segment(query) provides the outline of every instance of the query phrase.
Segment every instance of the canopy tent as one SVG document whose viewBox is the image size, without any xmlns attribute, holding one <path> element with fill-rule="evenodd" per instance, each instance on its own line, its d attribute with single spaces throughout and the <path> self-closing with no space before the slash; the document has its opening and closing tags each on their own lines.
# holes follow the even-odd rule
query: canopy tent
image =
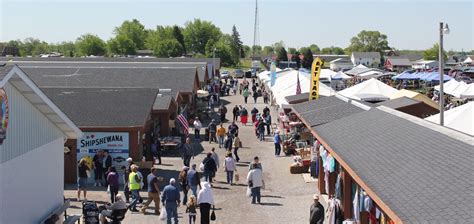
<svg viewBox="0 0 474 224">
<path fill-rule="evenodd" d="M 469 135 L 474 136 L 474 102 L 469 102 L 469 103 L 459 106 L 444 112 L 444 125 L 448 127 L 458 131 L 463 132 Z M 441 115 L 438 114 L 425 118 L 427 120 L 435 123 L 439 123 L 440 116 Z"/>
<path fill-rule="evenodd" d="M 455 88 L 459 83 L 457 80 L 453 79 L 449 80 L 448 82 L 444 83 L 443 87 L 444 91 L 448 90 L 448 91 Z M 438 91 L 440 90 L 440 85 L 438 85 L 433 88 Z"/>
<path fill-rule="evenodd" d="M 357 75 L 357 74 L 369 71 L 373 70 L 372 69 L 365 66 L 361 64 L 345 72 L 346 74 L 351 75 Z"/>
<path fill-rule="evenodd" d="M 392 80 L 397 80 L 399 76 L 400 77 L 404 77 L 402 76 L 409 74 L 412 74 L 407 71 L 405 71 L 397 75 L 392 76 Z"/>
<path fill-rule="evenodd" d="M 460 96 L 468 87 L 469 86 L 465 83 L 461 81 L 461 82 L 456 81 L 455 79 L 452 79 L 445 83 L 444 82 L 443 89 L 444 93 L 460 98 Z M 440 90 L 440 85 L 438 85 L 433 88 L 438 91 Z"/>
<path fill-rule="evenodd" d="M 404 89 L 401 89 L 395 94 L 391 97 L 391 99 L 395 99 L 403 97 L 407 97 L 413 99 L 424 102 L 426 104 L 436 109 L 439 109 L 439 105 L 428 97 L 427 96 L 420 93 Z"/>
<path fill-rule="evenodd" d="M 329 69 L 322 69 L 319 77 L 321 81 L 322 80 L 331 80 L 331 77 L 337 73 Z"/>
<path fill-rule="evenodd" d="M 356 76 L 363 79 L 368 79 L 375 78 L 379 77 L 383 75 L 383 72 L 376 70 L 370 70 L 372 71 L 361 72 L 363 73 L 355 74 L 355 76 Z"/>
<path fill-rule="evenodd" d="M 372 100 L 375 98 L 381 99 L 381 100 L 389 98 L 395 95 L 399 91 L 386 84 L 374 78 L 368 80 L 338 92 L 341 95 L 350 98 L 360 100 Z"/>
<path fill-rule="evenodd" d="M 393 78 L 396 80 L 418 80 L 420 79 L 419 75 L 416 74 L 418 73 L 414 73 L 404 72 L 400 74 Z"/>
<path fill-rule="evenodd" d="M 288 104 L 285 97 L 297 94 L 296 93 L 296 89 L 298 80 L 298 72 L 299 74 L 299 78 L 301 93 L 308 93 L 310 89 L 311 78 L 310 74 L 305 72 L 294 70 L 289 70 L 282 75 L 278 77 L 275 82 L 275 85 L 270 88 L 277 104 L 281 106 L 283 104 Z M 331 88 L 320 82 L 319 83 L 319 94 L 322 96 L 330 96 L 335 94 L 335 91 L 331 89 Z"/>
<path fill-rule="evenodd" d="M 469 98 L 473 99 L 474 97 L 474 83 L 470 83 L 472 84 L 469 84 L 465 90 L 460 94 L 460 98 L 462 99 Z"/>
<path fill-rule="evenodd" d="M 266 70 L 261 72 L 257 75 L 258 79 L 259 79 L 263 81 L 265 80 L 269 80 L 270 78 L 271 71 Z M 283 71 L 279 68 L 276 68 L 276 71 L 277 73 Z"/>
<path fill-rule="evenodd" d="M 345 72 L 340 71 L 339 72 L 332 76 L 331 79 L 334 80 L 345 80 L 350 79 L 352 78 L 344 73 Z"/>
</svg>

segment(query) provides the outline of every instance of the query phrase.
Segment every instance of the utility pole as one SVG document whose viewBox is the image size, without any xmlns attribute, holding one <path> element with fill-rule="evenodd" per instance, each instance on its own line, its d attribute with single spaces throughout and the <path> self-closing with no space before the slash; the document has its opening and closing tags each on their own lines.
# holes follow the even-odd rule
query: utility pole
<svg viewBox="0 0 474 224">
<path fill-rule="evenodd" d="M 259 44 L 258 37 L 258 25 L 259 27 L 258 20 L 258 0 L 256 0 L 255 9 L 254 27 L 254 37 L 252 51 L 252 56 L 255 56 L 255 49 L 258 44 Z"/>
<path fill-rule="evenodd" d="M 443 43 L 443 38 L 444 34 L 449 34 L 450 31 L 448 25 L 444 26 L 443 22 L 440 22 L 439 35 L 439 61 L 440 89 L 440 98 L 439 102 L 440 110 L 440 125 L 443 126 L 444 124 L 444 64 Z"/>
</svg>

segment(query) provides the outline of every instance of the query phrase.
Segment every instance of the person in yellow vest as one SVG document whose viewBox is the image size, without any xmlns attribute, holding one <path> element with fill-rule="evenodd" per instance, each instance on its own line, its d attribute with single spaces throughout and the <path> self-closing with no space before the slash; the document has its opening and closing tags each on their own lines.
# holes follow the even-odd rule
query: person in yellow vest
<svg viewBox="0 0 474 224">
<path fill-rule="evenodd" d="M 129 188 L 131 192 L 132 196 L 132 201 L 129 206 L 130 211 L 137 212 L 136 206 L 140 198 L 139 191 L 140 193 L 141 185 L 141 181 L 142 181 L 140 177 L 137 173 L 139 167 L 137 165 L 133 164 L 131 167 L 131 172 L 129 175 Z"/>
</svg>

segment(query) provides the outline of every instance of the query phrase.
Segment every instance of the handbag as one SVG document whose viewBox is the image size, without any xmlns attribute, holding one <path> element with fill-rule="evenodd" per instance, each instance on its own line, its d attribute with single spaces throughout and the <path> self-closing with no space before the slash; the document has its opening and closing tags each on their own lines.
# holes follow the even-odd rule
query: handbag
<svg viewBox="0 0 474 224">
<path fill-rule="evenodd" d="M 212 212 L 210 218 L 211 221 L 215 221 L 216 219 L 215 211 L 215 207 L 213 205 Z"/>
</svg>

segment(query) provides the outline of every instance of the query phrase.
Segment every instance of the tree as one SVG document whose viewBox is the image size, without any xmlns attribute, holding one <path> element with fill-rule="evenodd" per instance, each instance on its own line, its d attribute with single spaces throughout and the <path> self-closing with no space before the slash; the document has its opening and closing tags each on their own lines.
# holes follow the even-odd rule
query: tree
<svg viewBox="0 0 474 224">
<path fill-rule="evenodd" d="M 358 35 L 351 38 L 351 43 L 348 49 L 351 52 L 357 51 L 364 52 L 378 52 L 382 53 L 385 50 L 390 49 L 389 44 L 388 46 L 387 36 L 384 34 L 382 34 L 378 31 L 370 31 L 362 30 Z"/>
<path fill-rule="evenodd" d="M 263 54 L 267 55 L 275 53 L 274 52 L 275 48 L 272 46 L 264 46 L 263 50 Z"/>
<path fill-rule="evenodd" d="M 243 47 L 244 49 L 245 57 L 249 57 L 253 55 L 253 54 L 257 55 L 261 55 L 262 53 L 262 47 L 258 45 L 250 47 L 251 46 L 244 45 Z"/>
<path fill-rule="evenodd" d="M 323 54 L 327 54 L 338 55 L 343 54 L 345 53 L 343 49 L 339 47 L 338 47 L 330 46 L 332 47 L 328 47 L 321 49 L 321 53 Z"/>
<path fill-rule="evenodd" d="M 236 25 L 233 25 L 232 30 L 232 35 L 231 33 L 232 39 L 232 45 L 231 45 L 234 52 L 237 56 L 242 57 L 244 56 L 243 47 L 242 49 L 243 44 L 241 40 L 240 39 L 240 35 L 237 30 L 235 26 Z"/>
<path fill-rule="evenodd" d="M 195 19 L 194 21 L 186 22 L 184 30 L 183 28 L 183 33 L 187 51 L 189 52 L 205 54 L 205 49 L 207 44 L 209 40 L 213 40 L 217 42 L 220 38 L 222 34 L 219 28 L 215 26 L 215 25 L 208 21 L 202 21 L 199 19 Z"/>
<path fill-rule="evenodd" d="M 144 27 L 138 20 L 134 19 L 131 21 L 125 20 L 121 25 L 121 26 L 115 28 L 114 33 L 118 36 L 123 36 L 127 38 L 125 38 L 121 37 L 121 40 L 130 39 L 134 44 L 136 49 L 134 50 L 140 49 L 144 49 L 145 45 L 145 41 L 147 36 L 147 32 Z M 125 42 L 128 44 L 128 41 Z"/>
<path fill-rule="evenodd" d="M 287 52 L 284 47 L 281 47 L 277 49 L 277 61 L 288 61 L 288 60 Z"/>
<path fill-rule="evenodd" d="M 426 60 L 439 60 L 439 44 L 437 43 L 435 44 L 434 44 L 432 48 L 428 49 L 423 52 L 423 58 Z M 444 60 L 447 60 L 447 57 L 446 52 L 443 52 L 443 56 Z"/>
<path fill-rule="evenodd" d="M 49 45 L 45 42 L 38 39 L 33 38 L 29 37 L 30 38 L 26 38 L 20 46 L 20 55 L 23 56 L 36 56 L 41 54 L 48 53 L 49 49 Z M 15 44 L 18 44 L 22 42 L 19 42 Z"/>
<path fill-rule="evenodd" d="M 206 46 L 206 56 L 210 58 L 214 56 L 214 48 L 215 50 L 215 57 L 217 57 L 221 59 L 221 63 L 225 66 L 234 66 L 239 62 L 239 58 L 235 55 L 232 48 L 231 49 L 232 37 L 229 35 L 224 35 L 216 42 L 213 40 L 209 40 Z"/>
<path fill-rule="evenodd" d="M 76 47 L 74 43 L 74 42 L 69 41 L 67 42 L 66 41 L 56 44 L 50 44 L 49 47 L 49 51 L 53 52 L 57 52 L 62 54 L 65 56 L 70 57 L 74 57 L 76 53 Z"/>
<path fill-rule="evenodd" d="M 314 44 L 311 44 L 309 47 L 311 51 L 312 52 L 316 54 L 320 53 L 320 47 L 319 49 L 318 45 Z"/>
<path fill-rule="evenodd" d="M 275 50 L 278 50 L 280 48 L 285 48 L 285 43 L 282 41 L 278 41 L 280 42 L 277 42 L 272 45 Z"/>
<path fill-rule="evenodd" d="M 303 53 L 304 58 L 303 59 L 302 63 L 302 67 L 307 69 L 311 69 L 312 64 L 313 60 L 313 53 L 310 48 L 306 48 L 306 49 Z"/>
<path fill-rule="evenodd" d="M 107 44 L 110 53 L 112 53 L 120 55 L 134 55 L 136 54 L 136 50 L 137 48 L 135 44 L 131 39 L 124 35 L 118 35 L 114 38 L 109 40 Z"/>
<path fill-rule="evenodd" d="M 166 40 L 159 41 L 155 46 L 153 49 L 154 54 L 158 57 L 177 57 L 182 55 L 184 51 L 184 50 L 181 44 L 175 39 L 164 39 Z"/>
<path fill-rule="evenodd" d="M 184 54 L 186 54 L 186 49 L 184 37 L 182 33 L 182 28 L 176 25 L 174 25 L 173 28 L 173 35 L 175 39 L 179 42 L 182 47 Z"/>
<path fill-rule="evenodd" d="M 297 50 L 296 48 L 288 48 L 288 53 L 291 54 L 296 54 Z"/>
<path fill-rule="evenodd" d="M 105 42 L 96 35 L 90 34 L 84 34 L 76 40 L 76 46 L 78 51 L 78 55 L 83 56 L 95 55 L 96 56 L 101 55 L 105 55 L 106 51 L 106 46 Z"/>
<path fill-rule="evenodd" d="M 292 61 L 296 62 L 297 68 L 300 68 L 301 66 L 301 60 L 299 56 L 300 56 L 300 52 L 296 51 L 292 54 L 291 62 Z"/>
</svg>

